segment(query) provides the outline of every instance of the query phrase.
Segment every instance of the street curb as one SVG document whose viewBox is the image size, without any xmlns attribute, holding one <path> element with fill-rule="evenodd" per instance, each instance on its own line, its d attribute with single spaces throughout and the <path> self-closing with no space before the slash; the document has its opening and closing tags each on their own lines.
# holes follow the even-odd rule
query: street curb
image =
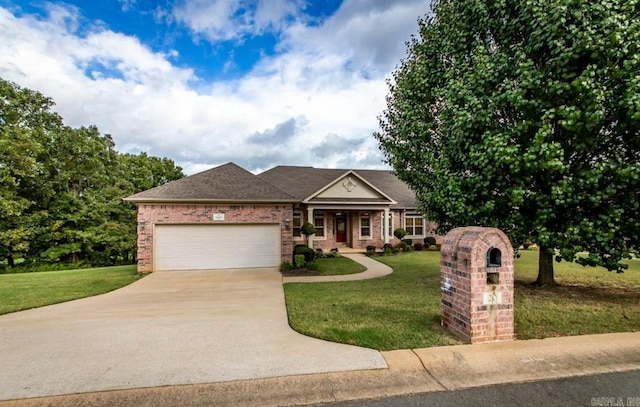
<svg viewBox="0 0 640 407">
<path fill-rule="evenodd" d="M 362 399 L 369 399 L 436 391 L 446 391 L 497 384 L 533 381 L 640 369 L 640 332 L 554 338 L 473 345 L 462 345 L 410 350 L 382 352 L 389 367 L 385 369 L 341 372 L 215 383 L 121 390 L 5 401 L 0 403 L 0 407 L 19 406 L 135 406 L 294 406 Z"/>
</svg>

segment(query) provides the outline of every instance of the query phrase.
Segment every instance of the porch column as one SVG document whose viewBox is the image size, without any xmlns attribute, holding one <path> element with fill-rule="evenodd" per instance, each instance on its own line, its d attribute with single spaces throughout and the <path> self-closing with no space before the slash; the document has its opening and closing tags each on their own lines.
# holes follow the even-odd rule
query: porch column
<svg viewBox="0 0 640 407">
<path fill-rule="evenodd" d="M 389 225 L 390 213 L 389 208 L 385 208 L 384 211 L 383 216 L 383 220 L 382 224 L 383 230 L 384 243 L 386 244 L 389 243 Z"/>
<path fill-rule="evenodd" d="M 314 224 L 314 208 L 308 205 L 307 210 L 307 222 Z M 316 235 L 309 235 L 307 245 L 311 248 L 313 248 L 313 237 Z"/>
</svg>

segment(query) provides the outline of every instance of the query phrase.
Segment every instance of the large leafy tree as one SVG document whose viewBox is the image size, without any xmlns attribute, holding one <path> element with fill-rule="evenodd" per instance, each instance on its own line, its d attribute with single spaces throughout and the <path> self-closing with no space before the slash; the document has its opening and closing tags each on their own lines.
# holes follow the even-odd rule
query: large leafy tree
<svg viewBox="0 0 640 407">
<path fill-rule="evenodd" d="M 34 239 L 41 231 L 41 223 L 48 216 L 37 203 L 43 199 L 52 198 L 52 190 L 42 187 L 41 182 L 45 167 L 39 159 L 41 154 L 46 153 L 42 141 L 54 136 L 62 124 L 61 118 L 50 110 L 53 104 L 52 100 L 36 92 L 21 88 L 9 82 L 0 80 L 0 256 L 6 259 L 10 266 L 14 265 L 15 258 L 24 257 L 29 250 Z"/>
<path fill-rule="evenodd" d="M 420 33 L 408 43 L 408 55 L 397 68 L 390 83 L 387 107 L 380 119 L 381 131 L 375 135 L 397 175 L 414 189 L 426 213 L 438 223 L 441 232 L 463 225 L 497 226 L 505 231 L 515 245 L 531 240 L 541 245 L 538 285 L 554 285 L 553 258 L 622 271 L 626 266 L 620 262 L 639 246 L 640 163 L 640 0 L 445 0 L 432 2 L 432 13 L 419 21 Z"/>
<path fill-rule="evenodd" d="M 89 264 L 100 265 L 112 264 L 118 259 L 131 260 L 135 259 L 136 239 L 136 210 L 134 205 L 122 201 L 123 197 L 183 177 L 182 171 L 171 159 L 152 157 L 145 154 L 119 154 L 110 135 L 102 135 L 95 126 L 74 128 L 64 125 L 61 117 L 52 111 L 53 101 L 39 93 L 0 79 L 0 258 L 11 268 L 19 257 L 28 263 L 43 262 L 65 262 L 84 261 Z"/>
</svg>

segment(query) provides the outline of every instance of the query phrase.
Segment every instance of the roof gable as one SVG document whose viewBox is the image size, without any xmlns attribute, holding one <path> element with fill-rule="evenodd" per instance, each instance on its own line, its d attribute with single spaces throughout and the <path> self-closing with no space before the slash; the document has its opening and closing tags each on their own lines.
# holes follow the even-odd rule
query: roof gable
<svg viewBox="0 0 640 407">
<path fill-rule="evenodd" d="M 278 166 L 257 175 L 262 179 L 294 196 L 301 202 L 324 189 L 328 185 L 336 182 L 338 178 L 351 171 L 347 169 L 319 169 L 311 167 Z M 352 171 L 356 173 L 369 184 L 381 191 L 388 197 L 397 203 L 391 206 L 397 208 L 418 208 L 415 195 L 406 184 L 395 176 L 390 170 L 365 170 L 357 169 Z"/>
<path fill-rule="evenodd" d="M 199 173 L 129 196 L 125 200 L 135 202 L 241 202 L 296 202 L 296 199 L 282 190 L 233 163 L 228 163 Z"/>
<path fill-rule="evenodd" d="M 343 202 L 363 203 L 365 202 L 395 204 L 396 202 L 376 187 L 363 178 L 354 171 L 350 170 L 331 182 L 324 186 L 313 194 L 302 201 L 306 203 L 319 202 L 325 203 L 330 202 Z"/>
</svg>

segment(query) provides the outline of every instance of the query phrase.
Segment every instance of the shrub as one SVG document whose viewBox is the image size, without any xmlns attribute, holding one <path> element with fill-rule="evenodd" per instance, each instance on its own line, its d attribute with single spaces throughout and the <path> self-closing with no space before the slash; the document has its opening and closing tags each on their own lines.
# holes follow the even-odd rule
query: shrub
<svg viewBox="0 0 640 407">
<path fill-rule="evenodd" d="M 436 251 L 440 251 L 441 250 L 441 246 L 443 245 L 439 244 L 436 244 L 435 247 Z"/>
<path fill-rule="evenodd" d="M 376 250 L 376 246 L 372 245 L 368 245 L 367 247 L 366 245 L 366 251 L 374 251 Z"/>
<path fill-rule="evenodd" d="M 371 257 L 375 255 L 375 250 L 366 250 L 366 251 L 365 255 L 369 257 Z"/>
<path fill-rule="evenodd" d="M 388 256 L 392 255 L 393 251 L 394 250 L 390 247 L 386 247 L 383 254 L 386 256 Z"/>
<path fill-rule="evenodd" d="M 325 255 L 322 249 L 318 248 L 319 249 L 316 249 L 315 257 L 316 259 L 320 258 L 324 258 L 325 256 Z"/>
<path fill-rule="evenodd" d="M 405 252 L 410 251 L 410 247 L 406 242 L 402 241 L 396 246 L 396 250 Z"/>
<path fill-rule="evenodd" d="M 305 245 L 296 245 L 294 249 L 294 255 L 303 255 L 307 263 L 312 262 L 315 258 L 315 256 L 316 252 L 311 248 Z"/>
<path fill-rule="evenodd" d="M 281 263 L 280 267 L 280 271 L 289 271 L 294 269 L 295 268 L 290 262 L 286 261 L 285 261 Z"/>
<path fill-rule="evenodd" d="M 419 251 L 425 250 L 424 249 L 424 244 L 419 242 L 418 242 L 413 245 L 414 250 Z"/>
<path fill-rule="evenodd" d="M 332 249 L 331 251 L 327 253 L 325 257 L 330 258 L 337 258 L 341 257 L 337 249 L 335 250 Z"/>
<path fill-rule="evenodd" d="M 394 230 L 394 236 L 400 240 L 401 240 L 405 237 L 407 233 L 405 229 L 401 228 L 398 228 Z"/>
<path fill-rule="evenodd" d="M 387 250 L 388 249 L 390 250 L 394 247 L 389 243 L 387 243 L 383 245 L 383 250 Z"/>
<path fill-rule="evenodd" d="M 306 257 L 302 254 L 298 254 L 294 255 L 294 263 L 296 268 L 300 268 L 304 267 L 306 263 L 305 258 Z"/>
<path fill-rule="evenodd" d="M 436 244 L 436 240 L 435 237 L 431 236 L 428 236 L 424 238 L 424 245 L 428 247 Z"/>
<path fill-rule="evenodd" d="M 316 233 L 316 230 L 313 224 L 312 224 L 308 222 L 306 223 L 304 223 L 301 228 L 301 233 L 307 237 Z"/>
</svg>

